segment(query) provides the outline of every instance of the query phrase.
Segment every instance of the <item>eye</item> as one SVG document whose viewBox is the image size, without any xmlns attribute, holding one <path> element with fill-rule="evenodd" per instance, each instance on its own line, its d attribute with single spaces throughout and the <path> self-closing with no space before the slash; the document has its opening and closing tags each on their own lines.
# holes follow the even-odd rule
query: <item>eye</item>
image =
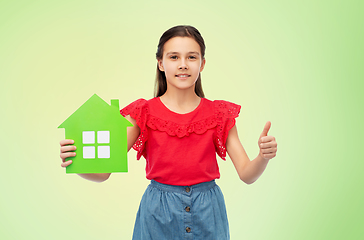
<svg viewBox="0 0 364 240">
<path fill-rule="evenodd" d="M 193 60 L 197 59 L 196 56 L 189 56 L 189 59 L 193 59 Z"/>
<path fill-rule="evenodd" d="M 178 58 L 176 55 L 172 55 L 171 54 L 170 59 L 174 59 L 174 60 Z"/>
</svg>

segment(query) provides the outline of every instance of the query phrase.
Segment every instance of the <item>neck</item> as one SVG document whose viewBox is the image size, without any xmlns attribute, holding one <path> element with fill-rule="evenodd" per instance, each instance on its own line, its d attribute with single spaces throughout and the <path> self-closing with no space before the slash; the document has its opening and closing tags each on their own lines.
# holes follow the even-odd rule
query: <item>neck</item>
<svg viewBox="0 0 364 240">
<path fill-rule="evenodd" d="M 172 88 L 171 90 L 167 89 L 167 91 L 160 98 L 164 105 L 171 110 L 180 113 L 184 113 L 192 111 L 200 104 L 201 98 L 197 96 L 194 90 L 194 88 L 191 89 L 193 90 L 190 89 L 174 91 Z"/>
</svg>

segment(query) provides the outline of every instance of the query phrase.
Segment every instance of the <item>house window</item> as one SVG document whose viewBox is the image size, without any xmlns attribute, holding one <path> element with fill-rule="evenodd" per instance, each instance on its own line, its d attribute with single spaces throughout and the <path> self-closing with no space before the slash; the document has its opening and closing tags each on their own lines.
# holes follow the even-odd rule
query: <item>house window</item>
<svg viewBox="0 0 364 240">
<path fill-rule="evenodd" d="M 95 135 L 95 131 L 83 131 L 82 134 L 82 143 L 84 144 L 83 149 L 83 158 L 86 159 L 94 159 L 96 155 L 96 150 L 97 152 L 97 158 L 110 158 L 110 146 L 106 144 L 110 144 L 110 132 L 108 131 L 97 131 Z"/>
<path fill-rule="evenodd" d="M 83 149 L 83 158 L 95 158 L 95 147 L 93 146 L 84 146 Z"/>
</svg>

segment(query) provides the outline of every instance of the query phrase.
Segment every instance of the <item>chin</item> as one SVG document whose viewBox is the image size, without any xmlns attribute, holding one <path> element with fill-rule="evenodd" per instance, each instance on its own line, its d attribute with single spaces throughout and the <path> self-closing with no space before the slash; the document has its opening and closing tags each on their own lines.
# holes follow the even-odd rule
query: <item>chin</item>
<svg viewBox="0 0 364 240">
<path fill-rule="evenodd" d="M 173 88 L 175 88 L 181 90 L 187 90 L 193 88 L 194 90 L 195 86 L 195 82 L 193 83 L 188 83 L 184 82 L 184 83 L 171 84 L 167 84 L 167 88 L 168 86 L 168 85 Z"/>
</svg>

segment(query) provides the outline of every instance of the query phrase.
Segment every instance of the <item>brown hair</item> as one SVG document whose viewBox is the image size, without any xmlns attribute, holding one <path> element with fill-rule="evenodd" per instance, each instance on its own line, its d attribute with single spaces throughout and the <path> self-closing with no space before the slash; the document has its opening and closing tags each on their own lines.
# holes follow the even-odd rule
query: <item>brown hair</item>
<svg viewBox="0 0 364 240">
<path fill-rule="evenodd" d="M 164 44 L 170 39 L 174 37 L 189 37 L 195 40 L 199 44 L 201 52 L 202 58 L 203 60 L 205 53 L 205 45 L 204 40 L 201 35 L 199 31 L 195 28 L 191 26 L 185 25 L 180 25 L 171 28 L 164 32 L 159 41 L 156 57 L 157 60 L 161 60 L 163 57 L 163 52 Z M 156 78 L 155 85 L 154 96 L 157 97 L 161 96 L 165 93 L 167 89 L 167 85 L 165 73 L 159 70 L 158 63 L 157 64 Z M 195 93 L 200 97 L 205 98 L 204 93 L 202 89 L 201 78 L 201 73 L 200 73 L 197 80 L 195 84 Z"/>
</svg>

